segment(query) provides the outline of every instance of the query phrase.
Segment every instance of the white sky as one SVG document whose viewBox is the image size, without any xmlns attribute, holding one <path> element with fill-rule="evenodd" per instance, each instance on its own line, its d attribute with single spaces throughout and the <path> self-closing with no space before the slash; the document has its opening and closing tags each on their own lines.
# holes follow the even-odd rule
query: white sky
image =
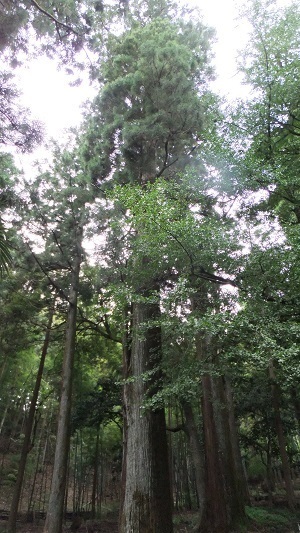
<svg viewBox="0 0 300 533">
<path fill-rule="evenodd" d="M 22 69 L 19 76 L 23 94 L 21 100 L 24 105 L 30 108 L 33 116 L 46 124 L 46 130 L 49 136 L 56 138 L 62 134 L 63 129 L 76 125 L 80 122 L 81 113 L 80 104 L 95 93 L 87 81 L 78 87 L 69 87 L 67 76 L 63 71 L 57 71 L 55 63 L 45 57 L 33 61 L 29 67 Z M 235 75 L 236 71 L 235 67 L 236 43 L 241 47 L 241 40 L 245 33 L 239 24 L 234 20 L 237 15 L 234 0 L 203 0 L 199 2 L 195 0 L 190 0 L 191 4 L 200 6 L 204 16 L 204 22 L 216 28 L 219 42 L 215 45 L 216 63 L 218 74 L 218 81 L 215 87 L 220 87 L 222 92 L 238 93 L 240 89 Z"/>
<path fill-rule="evenodd" d="M 63 71 L 57 71 L 55 63 L 46 58 L 41 58 L 32 62 L 32 64 L 20 73 L 20 85 L 23 91 L 22 104 L 30 108 L 34 119 L 38 119 L 45 123 L 47 136 L 57 139 L 63 135 L 63 129 L 80 124 L 81 112 L 81 104 L 87 99 L 93 97 L 94 92 L 88 81 L 77 87 L 69 87 L 67 76 Z M 243 48 L 247 41 L 248 33 L 245 21 L 238 19 L 238 10 L 245 0 L 189 0 L 190 4 L 197 6 L 201 9 L 205 23 L 215 28 L 217 32 L 217 42 L 214 46 L 217 79 L 213 87 L 215 91 L 232 98 L 245 95 L 247 88 L 241 85 L 241 79 L 237 72 L 235 59 L 239 50 Z M 292 0 L 277 0 L 280 5 L 290 3 Z"/>
</svg>

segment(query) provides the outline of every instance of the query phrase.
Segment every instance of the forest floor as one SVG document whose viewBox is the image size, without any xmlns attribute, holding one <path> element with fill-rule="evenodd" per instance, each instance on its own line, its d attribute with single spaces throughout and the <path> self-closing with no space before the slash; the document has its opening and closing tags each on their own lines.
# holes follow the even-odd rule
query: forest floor
<svg viewBox="0 0 300 533">
<path fill-rule="evenodd" d="M 247 512 L 248 524 L 232 533 L 300 533 L 300 511 L 293 513 L 284 507 L 278 507 L 270 508 L 259 506 L 247 507 Z M 75 531 L 79 533 L 118 533 L 118 516 L 116 511 L 107 514 L 102 520 L 88 520 L 80 525 L 76 530 L 71 527 L 73 523 L 69 522 L 64 526 L 64 533 Z M 197 522 L 197 512 L 185 512 L 175 513 L 174 520 L 174 533 L 190 533 L 195 532 L 195 526 Z M 43 533 L 44 520 L 40 520 L 39 524 L 27 523 L 19 521 L 17 527 L 17 533 Z M 7 524 L 7 520 L 0 520 L 0 533 L 5 533 Z"/>
<path fill-rule="evenodd" d="M 298 533 L 300 530 L 300 515 L 292 515 L 286 510 L 276 511 L 259 508 L 251 508 L 255 518 L 249 519 L 249 524 L 232 533 Z M 118 525 L 117 516 L 106 517 L 104 520 L 83 523 L 76 531 L 79 533 L 118 533 Z M 191 533 L 195 531 L 195 525 L 197 518 L 196 513 L 188 512 L 183 512 L 175 515 L 174 522 L 174 533 Z M 43 520 L 40 524 L 24 523 L 19 522 L 17 528 L 17 533 L 43 533 Z M 0 533 L 5 533 L 7 522 L 0 520 Z M 64 533 L 72 531 L 70 522 L 64 526 Z"/>
</svg>

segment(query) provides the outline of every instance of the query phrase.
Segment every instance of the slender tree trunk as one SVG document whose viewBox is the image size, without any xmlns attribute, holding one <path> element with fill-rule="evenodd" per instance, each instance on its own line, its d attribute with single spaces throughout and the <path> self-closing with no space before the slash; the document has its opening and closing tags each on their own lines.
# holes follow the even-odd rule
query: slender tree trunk
<svg viewBox="0 0 300 533">
<path fill-rule="evenodd" d="M 272 463 L 271 442 L 271 439 L 268 439 L 268 443 L 267 450 L 266 455 L 267 453 L 267 462 L 266 466 L 267 474 L 267 486 L 268 498 L 269 506 L 272 507 L 274 502 L 273 501 L 274 479 L 273 481 Z"/>
<path fill-rule="evenodd" d="M 167 432 L 167 437 L 169 456 L 169 467 L 170 483 L 172 499 L 173 504 L 174 506 L 174 488 L 175 484 L 174 467 L 174 459 L 172 441 L 172 432 Z M 167 412 L 168 420 L 167 425 L 168 423 L 168 427 L 171 427 L 172 413 L 173 409 L 172 408 L 171 402 L 170 401 Z"/>
<path fill-rule="evenodd" d="M 269 376 L 271 380 L 272 398 L 275 420 L 275 424 L 279 447 L 283 470 L 283 475 L 285 483 L 288 504 L 289 508 L 293 510 L 295 507 L 295 497 L 292 480 L 289 461 L 287 452 L 286 447 L 286 439 L 281 416 L 280 409 L 280 387 L 276 381 L 276 377 L 274 363 L 273 358 L 269 362 Z"/>
<path fill-rule="evenodd" d="M 6 368 L 7 368 L 8 355 L 4 353 L 4 361 L 1 367 L 0 374 L 0 384 L 2 388 L 2 382 L 4 381 Z M 2 354 L 2 359 L 3 357 L 3 352 Z"/>
<path fill-rule="evenodd" d="M 37 448 L 37 452 L 35 470 L 32 483 L 31 485 L 31 489 L 28 501 L 28 514 L 32 511 L 37 510 L 36 506 L 36 502 L 34 496 L 36 490 L 36 486 L 38 473 L 40 469 L 40 462 L 43 449 L 42 446 L 43 439 L 46 421 L 46 416 L 43 420 L 42 426 L 39 434 L 39 438 Z M 39 491 L 40 495 L 41 491 Z"/>
<path fill-rule="evenodd" d="M 126 413 L 127 437 L 125 464 L 124 496 L 122 513 L 120 521 L 120 533 L 172 533 L 172 511 L 165 414 L 161 407 L 154 410 L 143 409 L 143 401 L 157 390 L 159 375 L 157 368 L 160 362 L 161 352 L 161 336 L 160 327 L 156 325 L 146 326 L 148 321 L 157 320 L 160 316 L 158 303 L 139 302 L 134 304 L 133 311 L 133 338 L 130 359 L 127 363 L 128 374 L 132 377 L 124 386 L 124 401 Z M 144 373 L 152 372 L 151 378 L 145 378 Z M 143 298 L 150 295 L 143 293 Z"/>
<path fill-rule="evenodd" d="M 69 451 L 70 445 L 70 424 L 74 360 L 76 331 L 77 301 L 81 260 L 82 227 L 77 226 L 77 234 L 75 243 L 76 249 L 72 270 L 69 297 L 69 304 L 67 322 L 64 357 L 62 373 L 62 386 L 59 410 L 58 424 L 55 454 L 50 496 L 45 526 L 44 533 L 61 533 L 62 529 L 63 516 Z"/>
<path fill-rule="evenodd" d="M 292 386 L 291 391 L 291 397 L 294 408 L 295 417 L 297 422 L 298 428 L 299 430 L 300 428 L 300 402 L 298 394 L 298 392 L 295 386 Z"/>
<path fill-rule="evenodd" d="M 77 430 L 76 432 L 75 445 L 74 455 L 73 476 L 73 498 L 72 505 L 73 503 L 72 513 L 75 515 L 77 511 L 77 499 L 78 471 L 78 444 L 79 434 Z"/>
<path fill-rule="evenodd" d="M 179 451 L 179 461 L 180 465 L 179 467 L 181 475 L 180 474 L 181 482 L 181 504 L 183 509 L 188 510 L 192 510 L 191 486 L 189 478 L 188 458 L 187 443 L 182 432 L 179 436 L 179 444 L 180 442 Z"/>
<path fill-rule="evenodd" d="M 99 472 L 99 449 L 100 431 L 100 427 L 97 428 L 96 440 L 94 456 L 93 475 L 92 489 L 91 502 L 91 518 L 95 519 L 96 517 L 96 502 L 98 490 Z"/>
<path fill-rule="evenodd" d="M 7 531 L 10 533 L 15 533 L 16 529 L 17 514 L 24 476 L 28 454 L 30 450 L 30 443 L 37 403 L 44 367 L 50 339 L 50 335 L 54 313 L 54 303 L 50 311 L 44 342 L 35 385 L 30 404 L 27 421 L 26 422 L 24 439 L 22 447 L 16 482 L 14 488 L 11 505 Z"/>
<path fill-rule="evenodd" d="M 10 400 L 8 400 L 5 408 L 4 411 L 1 421 L 0 426 L 0 436 L 2 432 L 2 431 L 5 421 L 9 407 L 10 403 Z"/>
</svg>

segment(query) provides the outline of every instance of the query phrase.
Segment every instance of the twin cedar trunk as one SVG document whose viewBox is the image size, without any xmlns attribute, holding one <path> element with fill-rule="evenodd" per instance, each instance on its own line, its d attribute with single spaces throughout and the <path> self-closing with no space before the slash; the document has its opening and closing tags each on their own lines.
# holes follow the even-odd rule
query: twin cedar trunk
<svg viewBox="0 0 300 533">
<path fill-rule="evenodd" d="M 276 380 L 276 376 L 274 360 L 271 358 L 269 362 L 269 375 L 271 382 L 272 399 L 275 422 L 275 427 L 277 435 L 282 463 L 283 474 L 286 490 L 287 498 L 287 502 L 290 509 L 294 510 L 296 503 L 292 480 L 289 461 L 287 450 L 287 446 L 285 434 L 280 411 L 280 403 L 281 393 L 280 388 Z"/>
<path fill-rule="evenodd" d="M 243 479 L 238 478 L 242 468 L 237 467 L 241 456 L 236 456 L 233 444 L 234 437 L 231 433 L 229 425 L 229 417 L 224 395 L 223 380 L 206 374 L 202 379 L 203 391 L 202 401 L 206 471 L 205 509 L 200 530 L 209 533 L 228 533 L 240 525 L 244 520 L 245 492 Z"/>
<path fill-rule="evenodd" d="M 214 344 L 214 339 L 203 331 L 198 333 L 196 340 L 196 347 L 198 359 L 203 365 L 203 369 L 207 366 L 207 372 L 202 375 L 202 407 L 205 457 L 205 503 L 199 530 L 208 533 L 228 533 L 243 522 L 245 518 L 244 510 L 246 491 L 244 487 L 244 476 L 240 477 L 243 471 L 240 454 L 238 452 L 237 435 L 229 412 L 228 403 L 230 399 L 229 385 L 223 376 L 215 375 L 218 370 L 218 356 Z M 205 297 L 200 293 L 193 300 L 193 310 L 202 314 L 205 310 Z"/>
<path fill-rule="evenodd" d="M 144 406 L 145 400 L 150 399 L 158 389 L 160 375 L 159 366 L 161 355 L 161 336 L 160 327 L 154 324 L 146 326 L 159 318 L 159 303 L 142 302 L 133 304 L 132 343 L 131 350 L 126 350 L 127 360 L 125 364 L 127 382 L 124 388 L 126 451 L 124 458 L 124 479 L 122 508 L 120 518 L 120 533 L 172 533 L 172 501 L 171 496 L 165 414 L 163 408 L 151 409 Z"/>
<path fill-rule="evenodd" d="M 204 454 L 200 442 L 200 438 L 191 403 L 185 400 L 182 403 L 182 407 L 185 419 L 185 431 L 187 435 L 192 460 L 194 468 L 196 486 L 199 510 L 198 515 L 199 528 L 203 519 L 203 514 L 205 510 L 205 471 Z"/>
</svg>

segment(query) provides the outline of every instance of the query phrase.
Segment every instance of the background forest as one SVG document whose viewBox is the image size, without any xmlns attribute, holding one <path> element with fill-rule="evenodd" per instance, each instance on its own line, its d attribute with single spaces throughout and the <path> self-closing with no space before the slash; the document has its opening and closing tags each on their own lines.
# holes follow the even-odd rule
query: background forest
<svg viewBox="0 0 300 533">
<path fill-rule="evenodd" d="M 200 12 L 170 0 L 67 0 L 1 0 L 0 5 L 0 143 L 0 486 L 1 530 L 13 533 L 20 528 L 20 517 L 36 524 L 43 533 L 60 533 L 65 527 L 82 531 L 118 531 L 122 533 L 171 533 L 178 530 L 217 533 L 252 531 L 298 531 L 300 397 L 299 385 L 300 203 L 300 15 L 298 2 L 281 8 L 275 0 L 251 0 L 240 12 L 251 28 L 248 45 L 240 55 L 239 70 L 249 89 L 247 98 L 227 102 L 213 92 L 212 49 L 215 31 L 203 24 Z M 85 105 L 81 127 L 69 131 L 67 139 L 52 141 L 45 159 L 24 175 L 15 160 L 43 143 L 43 127 L 20 107 L 15 75 L 23 64 L 45 52 L 69 74 L 71 85 L 88 75 L 97 89 L 95 97 Z"/>
</svg>

